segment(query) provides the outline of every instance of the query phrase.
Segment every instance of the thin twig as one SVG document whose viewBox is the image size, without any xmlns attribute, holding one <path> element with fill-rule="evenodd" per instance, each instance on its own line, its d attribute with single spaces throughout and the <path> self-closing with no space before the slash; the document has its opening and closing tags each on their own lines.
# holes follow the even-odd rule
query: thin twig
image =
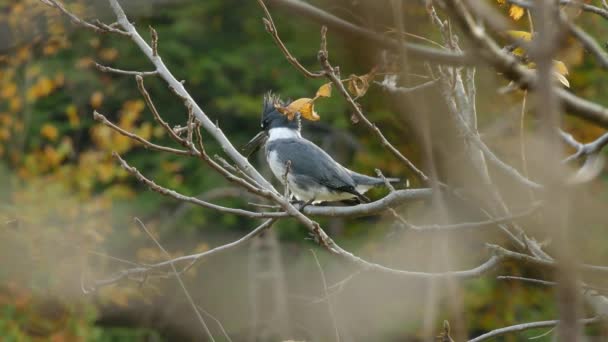
<svg viewBox="0 0 608 342">
<path fill-rule="evenodd" d="M 380 140 L 383 146 L 385 147 L 402 162 L 425 184 L 429 182 L 429 179 L 424 172 L 420 170 L 408 159 L 389 142 L 381 131 L 376 125 L 369 121 L 362 111 L 360 107 L 354 100 L 348 92 L 336 74 L 334 69 L 329 62 L 328 59 L 327 51 L 320 50 L 318 55 L 318 59 L 325 69 L 326 76 L 334 85 L 339 91 L 353 110 L 358 119 L 364 123 L 368 129 L 370 129 Z"/>
<path fill-rule="evenodd" d="M 143 83 L 143 79 L 140 75 L 136 75 L 135 77 L 138 89 L 142 95 L 148 107 L 152 113 L 155 120 L 158 123 L 164 128 L 175 141 L 184 146 L 184 140 L 176 134 L 169 125 L 169 124 L 164 121 L 157 110 L 152 100 Z"/>
<path fill-rule="evenodd" d="M 471 222 L 466 222 L 454 224 L 438 225 L 415 226 L 414 230 L 423 232 L 442 231 L 440 232 L 450 231 L 454 231 L 466 229 L 470 229 L 477 228 L 504 223 L 509 223 L 516 219 L 526 217 L 531 215 L 537 212 L 542 207 L 542 203 L 539 202 L 534 204 L 526 210 L 516 214 L 508 215 L 509 216 L 495 218 L 483 221 Z"/>
<path fill-rule="evenodd" d="M 107 25 L 99 26 L 88 22 L 78 17 L 66 9 L 64 5 L 60 1 L 54 0 L 39 0 L 47 5 L 50 5 L 56 8 L 63 13 L 75 24 L 94 31 L 98 33 L 106 33 L 110 32 L 119 34 L 129 36 L 128 32 L 118 29 L 112 27 Z"/>
<path fill-rule="evenodd" d="M 548 286 L 555 286 L 558 284 L 553 281 L 548 281 L 539 279 L 531 278 L 516 276 L 497 276 L 496 279 L 499 280 L 515 280 L 532 283 Z M 586 290 L 591 290 L 596 291 L 604 294 L 608 293 L 608 288 L 597 287 L 585 284 L 581 284 L 580 287 Z"/>
<path fill-rule="evenodd" d="M 158 55 L 158 35 L 155 29 L 151 26 L 149 26 L 150 33 L 151 35 L 151 39 L 152 55 L 153 57 L 157 57 Z"/>
<path fill-rule="evenodd" d="M 314 258 L 319 271 L 322 283 L 325 296 L 327 300 L 328 310 L 330 317 L 334 330 L 335 336 L 335 340 L 338 342 L 341 340 L 336 318 L 332 303 L 328 293 L 328 289 L 327 284 L 323 270 L 316 254 L 311 248 L 310 251 Z"/>
<path fill-rule="evenodd" d="M 429 81 L 428 81 L 418 85 L 410 87 L 399 87 L 389 83 L 385 82 L 374 81 L 374 83 L 380 86 L 388 92 L 393 93 L 400 95 L 406 94 L 425 89 L 434 86 L 440 79 L 434 79 Z"/>
<path fill-rule="evenodd" d="M 215 317 L 207 311 L 200 306 L 197 306 L 199 310 L 209 317 L 210 318 L 215 321 L 218 326 L 222 332 L 222 333 L 228 342 L 232 342 L 232 340 L 225 329 L 221 322 Z"/>
<path fill-rule="evenodd" d="M 183 83 L 176 79 L 164 63 L 161 58 L 153 56 L 152 48 L 148 44 L 141 36 L 133 25 L 128 19 L 124 11 L 117 0 L 108 0 L 120 26 L 126 31 L 130 33 L 131 40 L 139 47 L 142 52 L 153 64 L 158 71 L 159 75 L 178 96 L 191 105 L 194 114 L 201 125 L 219 144 L 227 155 L 245 172 L 255 179 L 258 184 L 269 191 L 276 192 L 274 188 L 249 162 L 245 157 L 241 155 L 217 125 L 211 121 L 205 113 L 192 98 L 185 88 Z"/>
<path fill-rule="evenodd" d="M 285 217 L 286 213 L 274 212 L 255 212 L 217 205 L 199 199 L 195 197 L 187 196 L 181 194 L 173 190 L 165 188 L 156 184 L 155 182 L 145 177 L 135 168 L 131 166 L 123 159 L 122 159 L 118 153 L 114 152 L 113 155 L 119 162 L 122 168 L 124 169 L 145 185 L 150 189 L 165 196 L 170 197 L 183 202 L 187 202 L 207 208 L 216 210 L 220 212 L 227 213 L 253 218 L 274 218 Z"/>
<path fill-rule="evenodd" d="M 190 155 L 191 152 L 155 144 L 150 142 L 136 134 L 127 131 L 116 125 L 110 121 L 103 115 L 96 111 L 94 111 L 94 119 L 109 127 L 120 134 L 140 143 L 145 147 L 153 150 L 167 152 L 179 155 Z"/>
<path fill-rule="evenodd" d="M 486 244 L 487 248 L 493 251 L 494 254 L 506 257 L 510 259 L 517 260 L 526 263 L 552 268 L 557 268 L 557 263 L 551 260 L 541 259 L 537 257 L 524 254 L 508 250 L 500 246 L 493 244 Z M 608 266 L 602 266 L 585 264 L 581 264 L 577 267 L 582 271 L 591 272 L 600 274 L 604 274 L 608 273 Z"/>
<path fill-rule="evenodd" d="M 551 327 L 557 326 L 561 322 L 558 320 L 552 320 L 548 321 L 543 321 L 527 323 L 519 324 L 498 329 L 493 330 L 468 341 L 469 342 L 479 342 L 488 340 L 505 334 L 533 329 Z M 585 325 L 602 322 L 602 318 L 598 317 L 593 318 L 581 319 L 577 322 L 580 324 Z"/>
<path fill-rule="evenodd" d="M 170 265 L 176 278 L 186 297 L 188 301 L 195 313 L 205 332 L 212 341 L 216 341 L 215 340 L 209 329 L 206 324 L 193 299 L 186 287 L 184 283 L 173 262 L 170 262 Z M 140 219 L 136 217 L 135 220 L 143 231 L 147 234 L 150 238 L 166 256 L 168 260 L 172 260 L 171 255 L 167 251 L 154 236 L 146 227 Z"/>
<path fill-rule="evenodd" d="M 608 143 L 608 133 L 605 133 L 593 141 L 589 143 L 583 144 L 579 142 L 570 134 L 560 130 L 559 133 L 563 140 L 576 149 L 577 151 L 563 160 L 564 164 L 580 158 L 583 156 L 591 156 L 599 153 Z"/>
<path fill-rule="evenodd" d="M 271 35 L 277 45 L 283 53 L 288 61 L 290 63 L 298 70 L 303 73 L 306 77 L 313 78 L 319 78 L 324 76 L 324 71 L 316 72 L 311 72 L 304 67 L 299 62 L 289 51 L 285 45 L 280 38 L 272 17 L 263 0 L 258 0 L 259 5 L 261 6 L 264 12 L 265 16 L 263 20 L 266 31 Z"/>
</svg>

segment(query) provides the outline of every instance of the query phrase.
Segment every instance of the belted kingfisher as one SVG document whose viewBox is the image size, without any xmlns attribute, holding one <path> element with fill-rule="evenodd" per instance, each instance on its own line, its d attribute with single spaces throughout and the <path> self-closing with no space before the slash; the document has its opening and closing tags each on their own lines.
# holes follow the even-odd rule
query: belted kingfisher
<svg viewBox="0 0 608 342">
<path fill-rule="evenodd" d="M 371 177 L 354 172 L 341 165 L 322 149 L 301 135 L 301 121 L 298 113 L 292 120 L 277 110 L 277 106 L 285 106 L 278 96 L 269 93 L 264 96 L 261 126 L 263 130 L 252 139 L 246 146 L 254 149 L 258 147 L 266 140 L 265 149 L 266 159 L 273 174 L 283 185 L 287 179 L 289 189 L 297 200 L 309 203 L 318 203 L 328 201 L 338 201 L 356 198 L 362 202 L 369 202 L 368 198 L 363 194 L 373 187 L 384 184 L 384 180 L 377 177 Z M 398 178 L 386 178 L 390 183 L 400 182 Z"/>
</svg>

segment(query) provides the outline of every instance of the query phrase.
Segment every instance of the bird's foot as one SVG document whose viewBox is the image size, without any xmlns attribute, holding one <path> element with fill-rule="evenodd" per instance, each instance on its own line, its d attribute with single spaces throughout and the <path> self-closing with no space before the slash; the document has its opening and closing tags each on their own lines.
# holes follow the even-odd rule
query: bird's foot
<svg viewBox="0 0 608 342">
<path fill-rule="evenodd" d="M 306 206 L 313 204 L 311 203 L 315 200 L 314 198 L 304 202 L 305 201 L 295 200 L 291 201 L 290 203 L 294 205 L 294 206 L 297 205 L 298 211 L 302 212 Z"/>
<path fill-rule="evenodd" d="M 339 202 L 342 203 L 345 205 L 352 206 L 357 205 L 362 203 L 363 202 L 359 199 L 355 197 L 356 198 L 346 199 Z"/>
</svg>

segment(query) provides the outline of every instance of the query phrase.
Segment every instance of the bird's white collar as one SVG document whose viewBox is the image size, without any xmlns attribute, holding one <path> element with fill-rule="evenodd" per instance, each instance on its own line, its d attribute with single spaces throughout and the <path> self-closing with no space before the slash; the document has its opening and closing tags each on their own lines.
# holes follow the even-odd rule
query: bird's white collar
<svg viewBox="0 0 608 342">
<path fill-rule="evenodd" d="M 277 127 L 269 130 L 268 135 L 269 133 L 269 141 L 277 140 L 282 139 L 301 138 L 301 135 L 299 131 L 294 129 L 283 127 Z"/>
</svg>

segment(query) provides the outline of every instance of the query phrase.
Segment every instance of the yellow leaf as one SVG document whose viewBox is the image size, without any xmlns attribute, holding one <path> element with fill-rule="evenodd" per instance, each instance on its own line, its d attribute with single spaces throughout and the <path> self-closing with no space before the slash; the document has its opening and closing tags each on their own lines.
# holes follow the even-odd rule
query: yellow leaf
<svg viewBox="0 0 608 342">
<path fill-rule="evenodd" d="M 293 120 L 293 119 L 297 113 L 300 113 L 301 117 L 311 121 L 318 121 L 320 118 L 314 110 L 314 100 L 309 98 L 301 98 L 296 100 L 291 103 L 286 107 L 277 106 L 277 110 L 281 113 L 287 116 L 289 120 Z"/>
<path fill-rule="evenodd" d="M 54 82 L 48 78 L 46 77 L 41 77 L 37 84 L 37 87 L 38 85 L 41 96 L 45 96 L 49 95 L 52 91 L 54 87 Z"/>
<path fill-rule="evenodd" d="M 25 72 L 26 78 L 31 78 L 35 77 L 39 75 L 41 71 L 41 69 L 40 65 L 36 64 L 32 65 L 28 65 L 26 68 L 26 74 Z"/>
<path fill-rule="evenodd" d="M 108 183 L 109 182 L 114 178 L 115 174 L 115 164 L 112 162 L 104 162 L 96 165 L 97 175 L 100 181 L 104 183 Z"/>
<path fill-rule="evenodd" d="M 318 89 L 315 97 L 330 97 L 331 95 L 332 87 L 332 83 L 328 83 L 324 84 Z"/>
<path fill-rule="evenodd" d="M 75 128 L 75 127 L 79 126 L 80 122 L 80 119 L 78 115 L 76 106 L 73 104 L 71 104 L 67 106 L 66 111 L 67 116 L 71 127 Z"/>
<path fill-rule="evenodd" d="M 40 131 L 40 134 L 44 137 L 51 141 L 55 141 L 57 139 L 58 135 L 58 131 L 56 127 L 51 124 L 48 124 L 48 123 L 43 125 Z"/>
<path fill-rule="evenodd" d="M 532 37 L 532 35 L 531 33 L 526 31 L 508 30 L 507 32 L 506 30 L 507 35 L 515 39 L 520 39 L 524 41 L 531 41 Z"/>
<path fill-rule="evenodd" d="M 103 95 L 100 91 L 96 91 L 91 95 L 90 102 L 91 106 L 95 109 L 99 108 L 101 105 L 103 101 Z"/>
<path fill-rule="evenodd" d="M 518 56 L 524 56 L 525 52 L 526 51 L 522 48 L 520 47 L 518 47 L 516 48 L 511 52 L 515 55 Z"/>
<path fill-rule="evenodd" d="M 12 97 L 16 94 L 17 90 L 17 87 L 15 83 L 11 82 L 4 86 L 0 92 L 0 96 L 1 96 L 4 98 L 8 98 Z"/>
<path fill-rule="evenodd" d="M 143 138 L 147 140 L 152 136 L 153 130 L 152 124 L 149 122 L 145 122 L 135 131 L 135 135 L 136 134 Z"/>
<path fill-rule="evenodd" d="M 525 9 L 516 5 L 511 5 L 510 9 L 509 10 L 509 16 L 515 20 L 519 20 L 524 14 L 525 13 Z"/>
<path fill-rule="evenodd" d="M 45 146 L 44 151 L 44 158 L 49 165 L 55 167 L 59 165 L 63 159 L 56 149 L 50 146 Z"/>
<path fill-rule="evenodd" d="M 7 128 L 0 128 L 0 141 L 4 141 L 8 140 L 11 136 L 10 130 Z"/>
<path fill-rule="evenodd" d="M 155 138 L 159 138 L 163 136 L 164 136 L 165 132 L 164 128 L 159 125 L 158 126 L 154 126 L 153 131 L 153 135 Z"/>
<path fill-rule="evenodd" d="M 126 129 L 131 129 L 134 125 L 137 120 L 140 116 L 140 112 L 141 113 L 145 107 L 144 101 L 137 99 L 139 100 L 130 100 L 125 102 L 121 111 L 121 116 L 119 120 L 120 126 Z"/>
<path fill-rule="evenodd" d="M 17 50 L 16 56 L 18 60 L 22 62 L 28 60 L 31 56 L 31 49 L 25 45 Z"/>
<path fill-rule="evenodd" d="M 21 98 L 17 97 L 13 97 L 9 102 L 9 107 L 10 111 L 15 112 L 17 112 L 21 110 L 22 108 L 22 103 Z"/>
<path fill-rule="evenodd" d="M 553 63 L 553 64 L 555 71 L 561 75 L 568 75 L 568 70 L 566 66 L 563 62 L 554 60 Z"/>
<path fill-rule="evenodd" d="M 77 61 L 76 66 L 77 68 L 82 69 L 91 67 L 94 63 L 94 61 L 92 58 L 88 57 L 84 57 L 82 58 L 81 58 Z"/>
<path fill-rule="evenodd" d="M 557 80 L 565 86 L 569 88 L 570 86 L 569 82 L 565 76 L 557 72 L 554 72 L 554 75 Z"/>
<path fill-rule="evenodd" d="M 121 135 L 117 133 L 114 133 L 112 138 L 111 145 L 111 149 L 116 152 L 119 153 L 123 153 L 131 149 L 133 145 L 133 140 L 125 136 Z"/>
<path fill-rule="evenodd" d="M 3 126 L 7 126 L 5 127 L 11 126 L 12 122 L 13 124 L 13 120 L 12 118 L 9 114 L 5 113 L 0 113 L 0 125 Z"/>
<path fill-rule="evenodd" d="M 106 49 L 102 49 L 99 54 L 101 58 L 102 59 L 106 61 L 112 61 L 116 59 L 118 55 L 118 50 L 117 50 L 113 48 L 104 48 Z"/>
<path fill-rule="evenodd" d="M 58 147 L 57 146 L 57 151 L 60 155 L 63 158 L 69 156 L 73 151 L 73 146 L 72 141 L 70 137 L 66 136 L 61 141 Z"/>
<path fill-rule="evenodd" d="M 570 86 L 568 79 L 564 76 L 568 74 L 568 72 L 567 68 L 563 62 L 554 60 L 554 65 L 553 63 L 554 68 L 553 75 L 557 81 L 558 81 L 565 86 L 569 88 Z M 537 65 L 533 62 L 532 62 L 527 65 L 530 69 L 535 69 Z"/>
<path fill-rule="evenodd" d="M 59 50 L 59 48 L 57 44 L 48 44 L 43 47 L 43 54 L 47 56 L 52 55 L 58 52 Z"/>
</svg>

